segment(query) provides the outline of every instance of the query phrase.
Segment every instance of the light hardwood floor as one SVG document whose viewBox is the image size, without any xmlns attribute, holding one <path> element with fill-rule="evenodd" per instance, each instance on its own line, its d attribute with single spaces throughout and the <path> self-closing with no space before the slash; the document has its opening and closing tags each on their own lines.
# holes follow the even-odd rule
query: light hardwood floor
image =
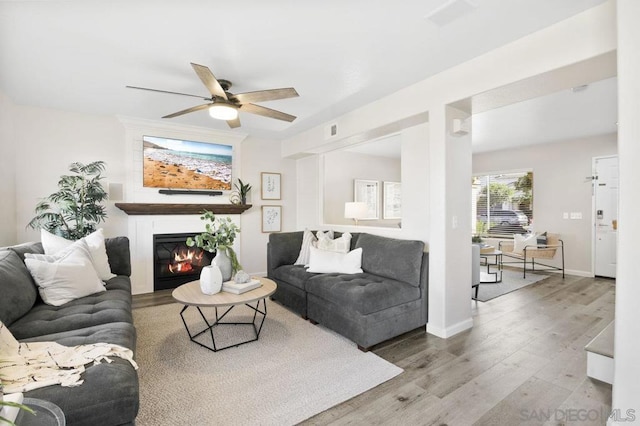
<svg viewBox="0 0 640 426">
<path fill-rule="evenodd" d="M 516 425 L 559 424 L 604 425 L 610 409 L 611 385 L 587 378 L 585 345 L 613 320 L 615 282 L 611 280 L 568 276 L 564 279 L 552 273 L 550 278 L 487 302 L 471 302 L 473 307 L 474 327 L 449 339 L 440 339 L 421 330 L 416 330 L 372 348 L 374 353 L 404 369 L 403 373 L 389 381 L 307 420 L 306 425 L 380 424 L 453 425 Z M 169 290 L 151 295 L 134 296 L 134 306 L 139 307 L 172 302 Z"/>
</svg>

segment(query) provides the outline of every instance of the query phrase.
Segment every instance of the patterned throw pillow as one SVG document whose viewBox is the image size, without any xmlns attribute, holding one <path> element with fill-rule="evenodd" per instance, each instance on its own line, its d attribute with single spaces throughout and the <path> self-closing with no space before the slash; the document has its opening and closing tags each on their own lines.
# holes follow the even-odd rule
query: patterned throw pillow
<svg viewBox="0 0 640 426">
<path fill-rule="evenodd" d="M 350 249 L 352 235 L 348 232 L 345 232 L 342 236 L 335 239 L 332 239 L 324 237 L 319 238 L 316 247 L 321 250 L 342 253 L 348 253 Z"/>
</svg>

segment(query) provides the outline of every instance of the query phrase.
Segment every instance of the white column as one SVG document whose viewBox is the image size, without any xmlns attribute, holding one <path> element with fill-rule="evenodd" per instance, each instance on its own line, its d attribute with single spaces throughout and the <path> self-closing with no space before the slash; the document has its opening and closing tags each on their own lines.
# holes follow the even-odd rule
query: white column
<svg viewBox="0 0 640 426">
<path fill-rule="evenodd" d="M 640 26 L 638 22 L 640 15 L 640 2 L 636 0 L 617 0 L 618 44 L 618 101 L 619 111 L 618 150 L 620 167 L 618 264 L 616 286 L 616 304 L 614 358 L 615 370 L 614 377 L 611 424 L 640 424 L 640 324 L 639 318 L 640 294 L 640 264 L 638 260 L 640 233 L 638 186 L 640 182 L 640 119 L 640 54 Z M 627 410 L 634 410 L 635 422 L 626 422 L 631 419 Z"/>
<path fill-rule="evenodd" d="M 447 338 L 472 327 L 473 323 L 471 315 L 471 226 L 471 134 L 455 136 L 451 133 L 452 119 L 457 118 L 465 118 L 467 115 L 446 105 L 429 110 L 429 162 L 430 184 L 429 220 L 430 228 L 429 253 L 430 257 L 429 290 L 429 321 L 427 325 L 427 332 L 443 338 Z"/>
</svg>

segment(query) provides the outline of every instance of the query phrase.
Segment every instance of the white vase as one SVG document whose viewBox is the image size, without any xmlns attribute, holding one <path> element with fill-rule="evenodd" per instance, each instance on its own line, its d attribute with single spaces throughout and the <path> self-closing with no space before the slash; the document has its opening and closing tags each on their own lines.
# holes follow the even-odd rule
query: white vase
<svg viewBox="0 0 640 426">
<path fill-rule="evenodd" d="M 217 250 L 216 255 L 213 260 L 213 263 L 219 267 L 222 274 L 223 281 L 228 281 L 231 279 L 233 271 L 232 267 L 232 263 L 225 250 Z"/>
<path fill-rule="evenodd" d="M 200 283 L 201 291 L 205 294 L 210 295 L 215 294 L 221 291 L 222 284 L 223 280 L 222 274 L 220 269 L 217 265 L 213 264 L 202 268 L 200 276 Z"/>
</svg>

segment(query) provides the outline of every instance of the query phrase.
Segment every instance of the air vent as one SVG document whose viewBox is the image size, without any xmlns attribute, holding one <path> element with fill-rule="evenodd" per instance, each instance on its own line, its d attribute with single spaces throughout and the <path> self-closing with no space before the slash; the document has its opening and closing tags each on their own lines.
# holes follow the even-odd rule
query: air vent
<svg viewBox="0 0 640 426">
<path fill-rule="evenodd" d="M 338 132 L 337 124 L 333 123 L 325 127 L 325 140 L 328 139 L 336 137 Z"/>
</svg>

